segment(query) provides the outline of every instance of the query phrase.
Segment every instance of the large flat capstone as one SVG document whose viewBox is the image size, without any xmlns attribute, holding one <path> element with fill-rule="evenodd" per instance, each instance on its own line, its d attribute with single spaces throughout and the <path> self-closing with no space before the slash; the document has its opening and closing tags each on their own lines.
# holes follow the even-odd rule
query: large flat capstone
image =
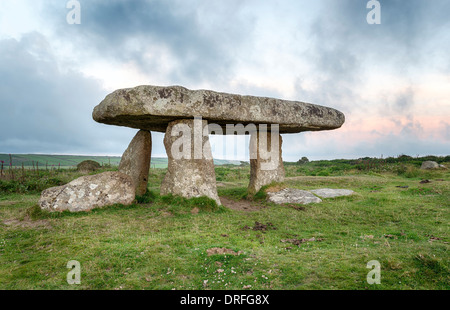
<svg viewBox="0 0 450 310">
<path fill-rule="evenodd" d="M 341 127 L 345 120 L 344 114 L 332 108 L 301 102 L 262 97 L 232 94 L 205 90 L 192 90 L 179 86 L 171 86 L 165 87 L 159 86 L 143 85 L 132 88 L 119 89 L 106 96 L 104 100 L 93 109 L 93 119 L 98 122 L 113 125 L 123 126 L 153 131 L 164 132 L 170 122 L 181 119 L 188 119 L 200 116 L 209 123 L 217 124 L 223 127 L 223 134 L 227 133 L 225 124 L 279 124 L 279 133 L 296 133 L 304 131 L 330 130 Z"/>
</svg>

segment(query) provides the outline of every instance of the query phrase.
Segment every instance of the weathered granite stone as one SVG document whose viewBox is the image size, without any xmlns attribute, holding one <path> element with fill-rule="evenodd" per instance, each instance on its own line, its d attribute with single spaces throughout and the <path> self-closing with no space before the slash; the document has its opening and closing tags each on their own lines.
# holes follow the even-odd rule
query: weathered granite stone
<svg viewBox="0 0 450 310">
<path fill-rule="evenodd" d="M 305 204 L 314 203 L 318 203 L 322 201 L 321 199 L 317 197 L 313 194 L 311 192 L 298 189 L 289 188 L 285 188 L 277 192 L 271 192 L 267 193 L 269 201 L 277 204 L 292 203 Z"/>
<path fill-rule="evenodd" d="M 323 188 L 321 189 L 311 190 L 311 192 L 318 196 L 322 198 L 331 198 L 345 196 L 353 195 L 354 191 L 346 189 L 337 189 Z"/>
<path fill-rule="evenodd" d="M 95 161 L 91 160 L 86 160 L 81 162 L 77 165 L 77 169 L 79 172 L 86 173 L 92 172 L 100 168 L 101 167 L 99 163 Z"/>
<path fill-rule="evenodd" d="M 135 191 L 131 177 L 125 174 L 118 172 L 113 172 L 109 171 L 95 175 L 84 176 L 74 180 L 67 184 L 62 186 L 54 187 L 44 190 L 41 194 L 39 204 L 42 209 L 50 211 L 61 211 L 68 210 L 72 212 L 83 211 L 88 211 L 95 208 L 116 204 L 120 204 L 129 205 L 135 200 Z"/>
<path fill-rule="evenodd" d="M 435 169 L 439 168 L 439 164 L 437 162 L 433 161 L 424 161 L 422 164 L 420 169 Z"/>
<path fill-rule="evenodd" d="M 150 131 L 140 130 L 131 141 L 128 147 L 123 154 L 119 166 L 119 171 L 128 175 L 132 178 L 136 191 L 136 195 L 141 195 L 145 194 L 147 190 L 149 169 L 150 167 L 152 143 Z"/>
<path fill-rule="evenodd" d="M 220 205 L 221 203 L 217 193 L 214 165 L 208 135 L 202 133 L 207 123 L 205 120 L 194 122 L 194 120 L 178 120 L 170 122 L 164 137 L 164 144 L 168 157 L 168 170 L 162 183 L 160 193 L 163 195 L 171 193 L 177 195 L 187 198 L 205 196 L 212 198 Z M 206 126 L 206 133 L 208 129 Z"/>
<path fill-rule="evenodd" d="M 110 94 L 98 105 L 94 108 L 93 115 L 94 120 L 101 123 L 123 126 L 154 131 L 165 132 L 168 123 L 178 119 L 188 119 L 199 116 L 211 123 L 215 123 L 224 127 L 223 131 L 226 135 L 225 124 L 280 124 L 279 133 L 296 133 L 304 131 L 330 130 L 341 127 L 345 119 L 342 113 L 334 109 L 318 105 L 296 101 L 292 101 L 263 97 L 237 95 L 206 90 L 190 90 L 180 86 L 172 86 L 166 87 L 146 85 L 117 90 Z"/>
<path fill-rule="evenodd" d="M 101 123 L 135 128 L 152 131 L 166 132 L 164 141 L 169 160 L 169 169 L 161 188 L 161 194 L 168 193 L 178 194 L 185 197 L 192 197 L 205 195 L 214 199 L 220 203 L 217 193 L 212 158 L 205 159 L 193 157 L 182 159 L 174 158 L 171 154 L 172 147 L 177 145 L 176 139 L 171 134 L 172 127 L 178 124 L 188 124 L 193 128 L 192 119 L 198 117 L 213 126 L 214 134 L 251 134 L 254 130 L 228 130 L 230 126 L 258 126 L 266 124 L 278 125 L 278 134 L 325 130 L 331 130 L 341 127 L 345 120 L 344 114 L 334 109 L 308 103 L 263 97 L 249 96 L 217 92 L 208 90 L 190 90 L 180 86 L 171 86 L 165 87 L 159 86 L 143 85 L 138 87 L 117 90 L 107 96 L 100 104 L 95 107 L 92 115 L 94 120 Z M 263 168 L 268 162 L 261 151 L 253 158 L 249 191 L 254 194 L 262 186 L 275 181 L 281 181 L 285 178 L 281 155 L 281 135 L 279 142 L 279 159 L 274 167 L 267 169 Z M 202 134 L 204 145 L 209 149 L 209 138 Z M 256 143 L 256 150 L 261 150 L 264 145 Z M 269 139 L 268 145 L 273 144 Z"/>
<path fill-rule="evenodd" d="M 285 177 L 285 172 L 282 157 L 282 138 L 280 134 L 273 135 L 271 132 L 263 133 L 258 131 L 251 134 L 250 141 L 250 180 L 248 188 L 248 191 L 250 195 L 256 194 L 262 186 L 267 185 L 273 182 L 283 182 Z"/>
</svg>

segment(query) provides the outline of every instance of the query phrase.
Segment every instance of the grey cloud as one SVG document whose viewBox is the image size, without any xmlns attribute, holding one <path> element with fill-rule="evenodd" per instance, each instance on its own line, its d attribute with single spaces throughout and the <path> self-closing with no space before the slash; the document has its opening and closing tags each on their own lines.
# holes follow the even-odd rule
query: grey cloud
<svg viewBox="0 0 450 310">
<path fill-rule="evenodd" d="M 54 6 L 46 12 L 53 22 L 59 38 L 82 46 L 87 54 L 91 53 L 93 57 L 104 57 L 121 61 L 135 61 L 144 72 L 159 70 L 159 58 L 144 57 L 145 52 L 152 46 L 161 46 L 167 48 L 170 54 L 174 56 L 179 65 L 170 75 L 172 80 L 181 82 L 213 80 L 222 81 L 232 71 L 235 56 L 240 53 L 239 45 L 248 40 L 252 29 L 251 21 L 240 15 L 240 9 L 241 3 L 237 1 L 229 1 L 225 7 L 222 5 L 214 6 L 202 1 L 151 0 L 143 1 L 129 1 L 119 0 L 101 1 L 94 0 L 86 2 L 81 2 L 81 25 L 68 25 L 64 19 L 68 10 L 64 8 Z"/>
<path fill-rule="evenodd" d="M 394 103 L 394 110 L 397 112 L 401 112 L 408 111 L 414 104 L 414 93 L 412 89 L 408 87 L 408 89 L 398 96 Z"/>
<path fill-rule="evenodd" d="M 0 116 L 0 152 L 17 153 L 25 153 L 35 152 L 42 153 L 113 154 L 126 147 L 135 131 L 129 129 L 109 127 L 93 122 L 91 115 L 93 107 L 104 98 L 106 94 L 98 81 L 83 76 L 75 72 L 62 73 L 59 70 L 46 38 L 38 33 L 31 33 L 23 36 L 22 40 L 9 39 L 0 41 L 0 104 L 2 112 Z"/>
<path fill-rule="evenodd" d="M 337 108 L 345 114 L 348 122 L 355 118 L 361 118 L 365 115 L 385 117 L 392 115 L 401 115 L 413 119 L 416 113 L 415 91 L 413 87 L 418 72 L 429 72 L 436 69 L 436 59 L 444 59 L 443 65 L 450 60 L 446 54 L 450 47 L 450 42 L 441 41 L 439 36 L 443 35 L 443 30 L 450 22 L 445 12 L 450 12 L 450 3 L 446 1 L 435 1 L 415 0 L 406 2 L 397 0 L 381 1 L 381 25 L 368 25 L 366 21 L 368 10 L 366 6 L 367 1 L 354 1 L 350 0 L 338 1 L 327 0 L 321 3 L 326 10 L 326 14 L 319 15 L 308 30 L 310 39 L 309 44 L 302 55 L 314 70 L 313 75 L 305 76 L 299 75 L 296 84 L 298 99 Z M 400 124 L 401 132 L 397 137 L 381 137 L 375 142 L 356 141 L 349 151 L 358 154 L 377 154 L 384 148 L 386 153 L 401 153 L 400 145 L 405 148 L 403 152 L 414 150 L 419 150 L 423 147 L 433 149 L 442 153 L 443 149 L 438 142 L 420 140 L 419 135 L 424 132 L 420 124 L 412 121 L 407 124 Z M 365 77 L 370 76 L 372 68 L 382 73 L 386 69 L 386 75 L 396 75 L 412 86 L 397 93 L 380 93 L 374 98 L 362 100 L 359 89 L 367 86 Z M 316 86 L 313 91 L 303 85 L 305 79 L 315 82 Z M 327 144 L 322 151 L 326 154 Z M 332 154 L 339 148 L 333 148 Z M 434 54 L 429 54 L 431 48 Z"/>
</svg>

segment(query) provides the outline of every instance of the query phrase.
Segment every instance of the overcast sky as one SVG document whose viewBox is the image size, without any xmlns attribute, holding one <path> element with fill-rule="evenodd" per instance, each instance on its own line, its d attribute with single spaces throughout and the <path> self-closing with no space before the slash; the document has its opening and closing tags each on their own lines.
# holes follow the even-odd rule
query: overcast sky
<svg viewBox="0 0 450 310">
<path fill-rule="evenodd" d="M 92 120 L 92 109 L 108 94 L 116 89 L 146 84 L 163 86 L 179 85 L 192 89 L 207 89 L 245 95 L 266 96 L 307 102 L 336 108 L 345 114 L 347 122 L 338 130 L 283 135 L 283 159 L 294 162 L 303 156 L 313 159 L 351 158 L 408 155 L 450 155 L 450 0 L 381 0 L 381 24 L 368 24 L 366 17 L 371 10 L 366 7 L 368 0 L 197 0 L 150 0 L 146 1 L 112 0 L 79 0 L 81 24 L 69 24 L 66 16 L 72 11 L 66 7 L 68 0 L 0 0 L 0 153 L 23 153 L 121 155 L 136 132 L 135 129 L 99 124 Z M 165 156 L 161 133 L 153 133 L 153 157 Z M 235 158 L 229 154 L 213 154 L 217 158 Z M 213 145 L 223 140 L 213 137 Z"/>
</svg>

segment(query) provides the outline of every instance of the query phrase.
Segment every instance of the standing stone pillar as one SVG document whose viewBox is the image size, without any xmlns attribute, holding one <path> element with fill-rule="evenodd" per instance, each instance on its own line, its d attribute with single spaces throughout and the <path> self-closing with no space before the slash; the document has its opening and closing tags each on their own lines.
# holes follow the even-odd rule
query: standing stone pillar
<svg viewBox="0 0 450 310">
<path fill-rule="evenodd" d="M 144 130 L 139 130 L 123 154 L 119 166 L 119 171 L 130 176 L 132 180 L 136 191 L 136 195 L 141 195 L 145 194 L 147 190 L 149 169 L 150 167 L 152 143 L 150 131 Z"/>
<path fill-rule="evenodd" d="M 269 131 L 265 132 L 258 131 L 251 133 L 250 142 L 250 180 L 248 188 L 248 193 L 252 195 L 256 194 L 262 186 L 267 185 L 273 182 L 283 182 L 285 177 L 285 172 L 282 157 L 282 137 L 278 132 L 274 133 Z"/>
<path fill-rule="evenodd" d="M 164 144 L 168 157 L 168 170 L 161 185 L 161 195 L 172 193 L 187 198 L 205 196 L 212 198 L 221 206 L 221 203 L 217 193 L 214 165 L 209 141 L 207 121 L 195 119 L 183 119 L 170 122 L 166 130 L 164 138 Z"/>
</svg>

